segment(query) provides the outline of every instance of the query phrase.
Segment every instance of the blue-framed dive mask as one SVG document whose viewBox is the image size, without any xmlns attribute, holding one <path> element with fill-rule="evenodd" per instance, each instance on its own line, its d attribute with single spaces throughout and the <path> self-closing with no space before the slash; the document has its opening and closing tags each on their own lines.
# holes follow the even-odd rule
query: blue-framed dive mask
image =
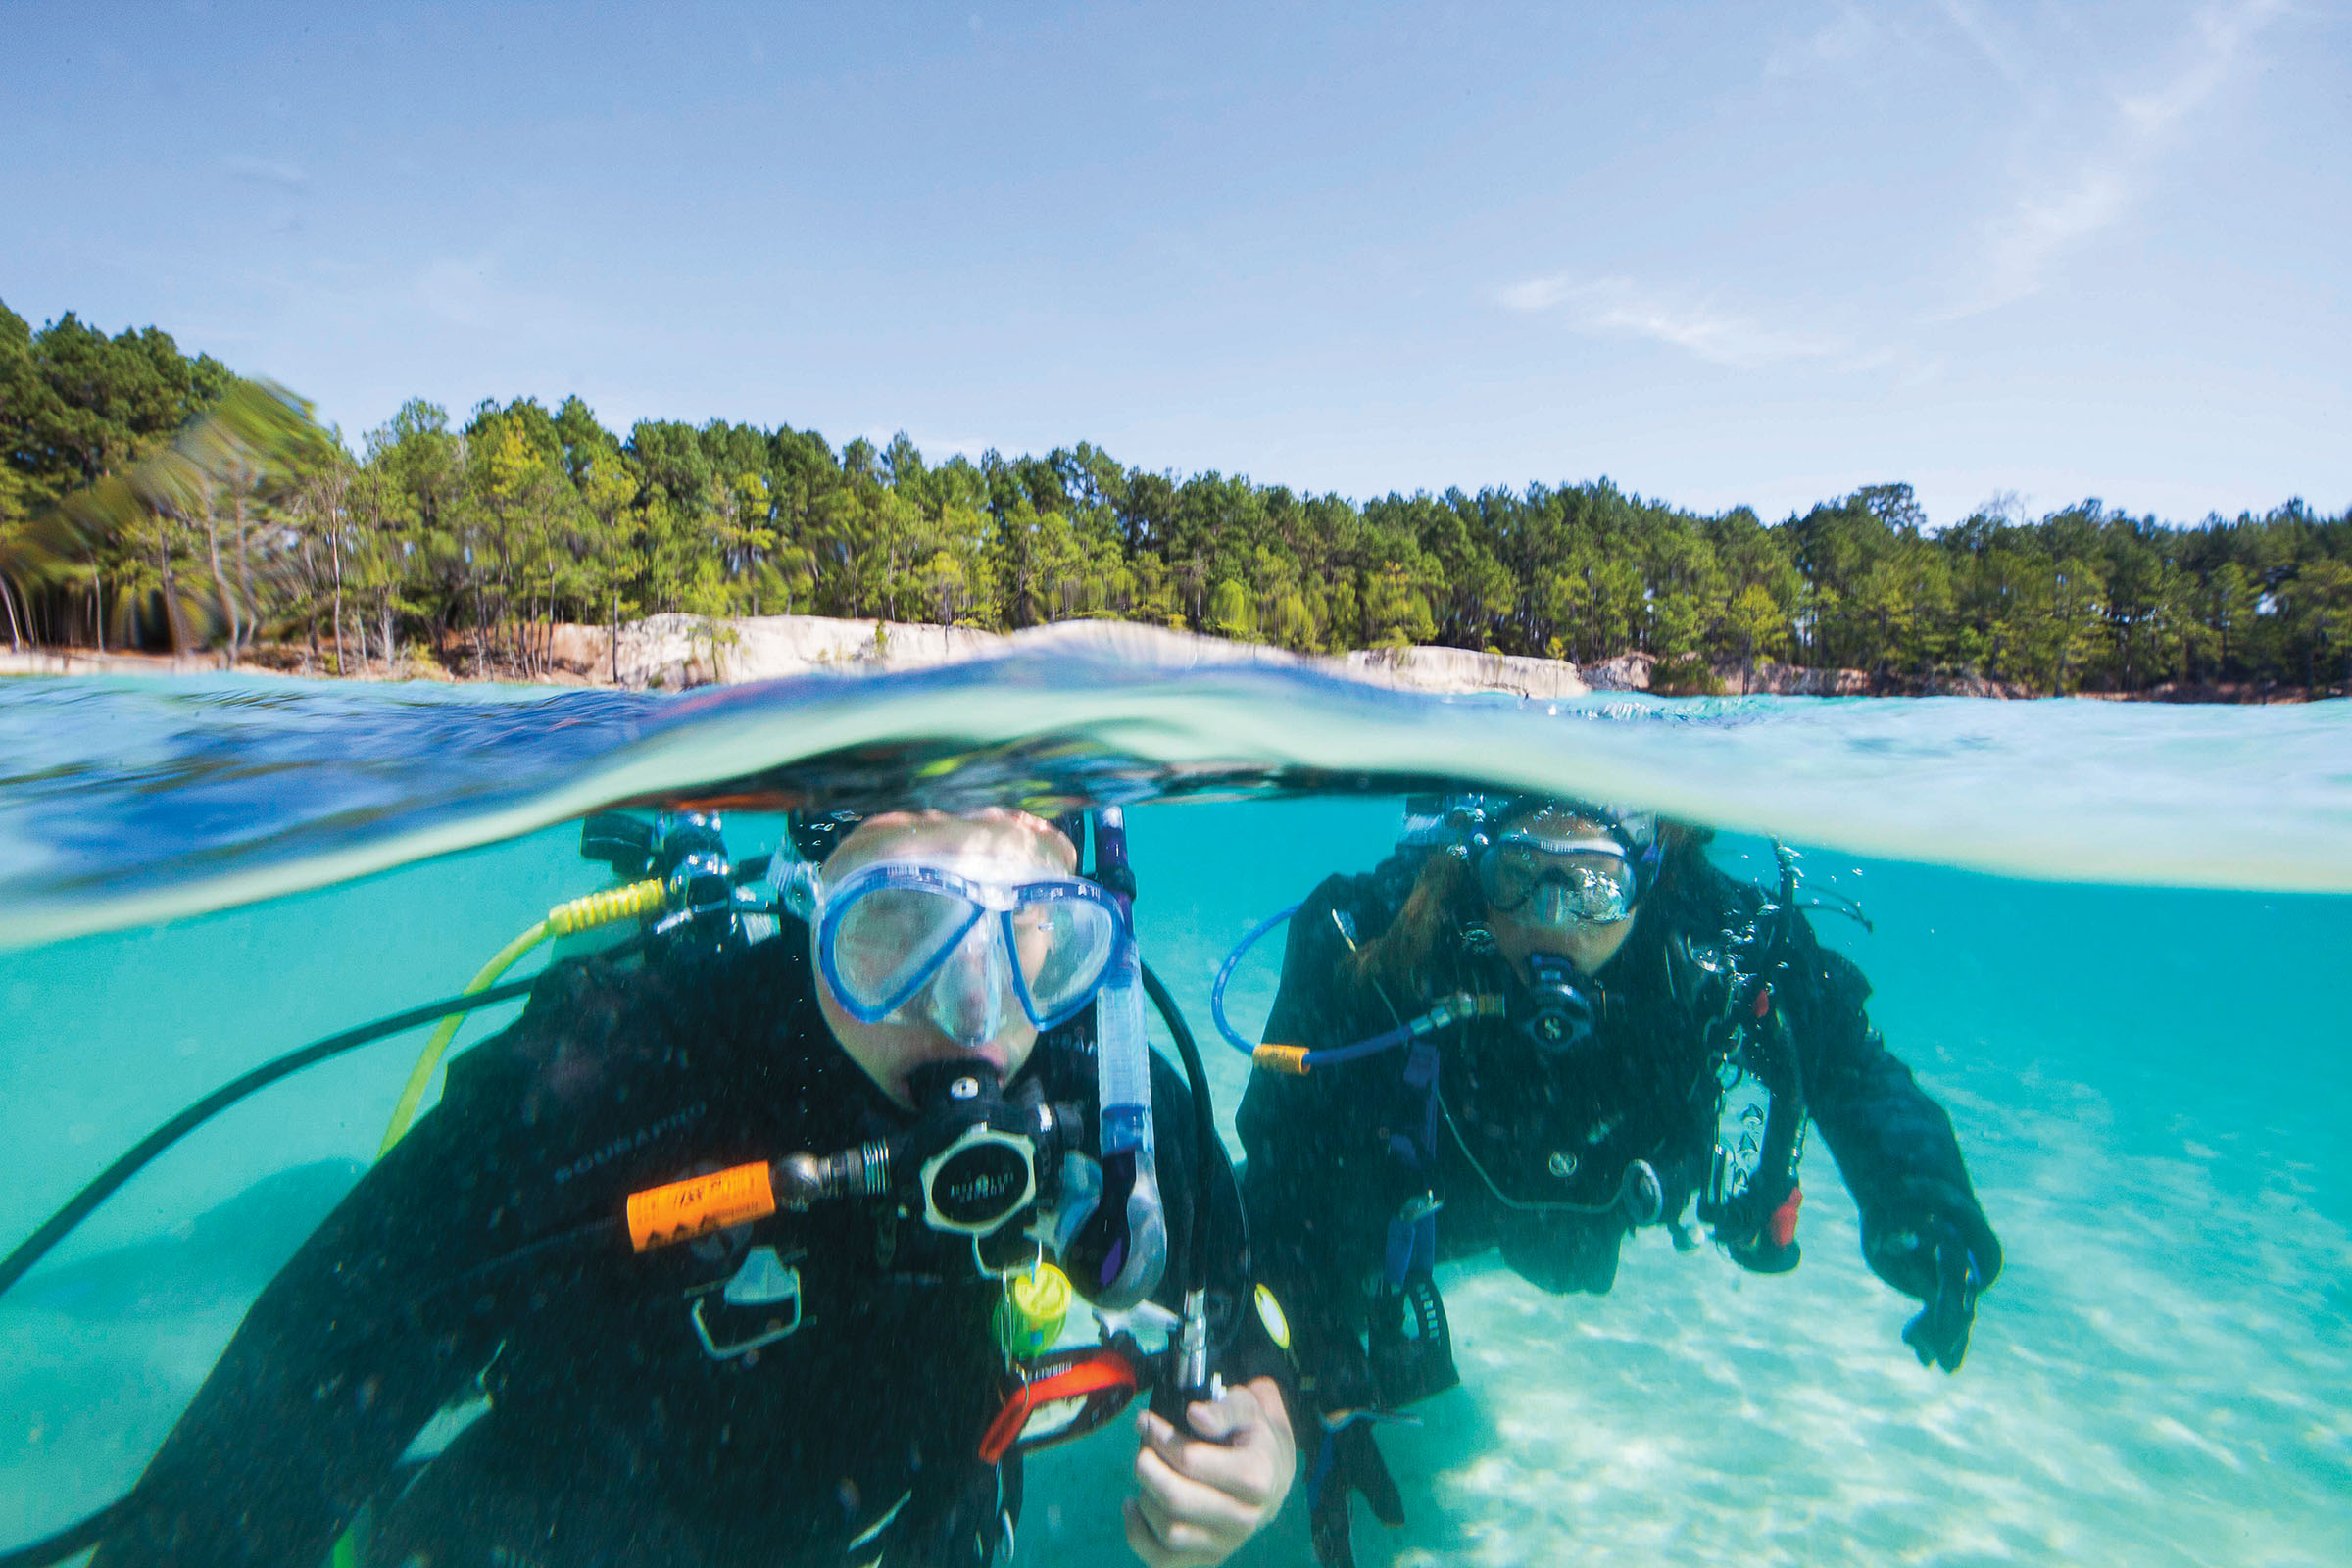
<svg viewBox="0 0 2352 1568">
<path fill-rule="evenodd" d="M 1516 827 L 1478 852 L 1476 865 L 1480 890 L 1490 908 L 1508 913 L 1523 924 L 1550 929 L 1616 924 L 1630 918 L 1640 890 L 1637 869 L 1624 844 L 1612 836 L 1589 834 L 1558 838 Z"/>
<path fill-rule="evenodd" d="M 815 953 L 822 979 L 845 1012 L 861 1023 L 923 1017 L 959 1045 L 975 1048 L 1000 1034 L 1014 1008 L 1041 1032 L 1071 1018 L 1094 998 L 1129 932 L 1113 895 L 1086 879 L 981 861 L 882 860 L 858 868 L 832 887 L 813 876 L 808 889 Z"/>
</svg>

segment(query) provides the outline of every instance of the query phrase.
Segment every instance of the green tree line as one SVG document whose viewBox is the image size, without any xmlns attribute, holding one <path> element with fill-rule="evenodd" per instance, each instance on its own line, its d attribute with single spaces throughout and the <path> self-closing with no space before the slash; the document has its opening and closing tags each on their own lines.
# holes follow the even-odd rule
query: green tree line
<svg viewBox="0 0 2352 1568">
<path fill-rule="evenodd" d="M 2165 682 L 2329 685 L 2352 673 L 2352 514 L 2323 516 L 2300 503 L 2182 528 L 2084 502 L 2034 520 L 1995 510 L 1933 530 L 1906 484 L 1873 485 L 1770 525 L 1746 508 L 1703 515 L 1596 482 L 1349 500 L 1211 472 L 1183 477 L 1128 467 L 1088 443 L 1039 456 L 928 459 L 906 437 L 834 447 L 812 430 L 650 420 L 612 432 L 581 401 L 483 403 L 462 419 L 416 400 L 351 450 L 282 391 L 241 379 L 152 327 L 108 337 L 69 314 L 37 330 L 0 304 L 0 614 L 12 643 L 217 651 L 232 662 L 263 645 L 299 648 L 317 668 L 352 669 L 419 650 L 471 670 L 533 674 L 547 667 L 553 626 L 679 612 L 706 616 L 810 612 L 1012 629 L 1071 618 L 1117 617 L 1317 652 L 1427 643 L 1592 662 L 1630 651 L 1656 656 L 1662 684 L 1697 687 L 1725 661 L 1861 668 L 1887 691 L 1981 675 L 2045 692 L 2144 690 Z"/>
</svg>

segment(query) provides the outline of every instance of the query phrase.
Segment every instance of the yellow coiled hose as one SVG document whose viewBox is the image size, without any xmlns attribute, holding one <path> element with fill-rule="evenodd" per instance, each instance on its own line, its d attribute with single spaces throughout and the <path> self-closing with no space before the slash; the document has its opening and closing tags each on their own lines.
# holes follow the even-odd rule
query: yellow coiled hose
<svg viewBox="0 0 2352 1568">
<path fill-rule="evenodd" d="M 651 879 L 580 897 L 553 907 L 544 918 L 507 944 L 468 983 L 464 994 L 470 995 L 491 987 L 503 973 L 539 943 L 661 910 L 667 895 L 663 881 Z M 405 1135 L 442 1057 L 466 1014 L 455 1011 L 443 1018 L 427 1041 L 404 1088 L 377 1152 L 380 1160 Z"/>
</svg>

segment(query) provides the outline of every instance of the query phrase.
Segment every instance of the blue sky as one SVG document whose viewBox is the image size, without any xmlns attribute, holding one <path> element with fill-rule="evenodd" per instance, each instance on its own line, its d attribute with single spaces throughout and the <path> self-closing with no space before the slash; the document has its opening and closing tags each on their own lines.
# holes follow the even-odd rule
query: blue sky
<svg viewBox="0 0 2352 1568">
<path fill-rule="evenodd" d="M 485 397 L 582 395 L 615 427 L 645 416 L 813 426 L 835 441 L 906 429 L 928 450 L 1042 450 L 1089 438 L 1128 463 L 1364 494 L 1599 477 L 1703 510 L 1749 503 L 1770 518 L 1863 483 L 1907 478 L 1939 523 L 1998 497 L 2035 514 L 2086 496 L 2182 521 L 2301 497 L 2331 513 L 2352 504 L 2346 348 L 2352 344 L 2352 16 L 2334 0 L 2102 4 L 1278 5 L 437 6 L 80 5 L 0 4 L 0 299 L 37 323 L 70 309 L 111 330 L 143 323 L 308 395 L 354 439 L 419 394 L 461 411 Z"/>
</svg>

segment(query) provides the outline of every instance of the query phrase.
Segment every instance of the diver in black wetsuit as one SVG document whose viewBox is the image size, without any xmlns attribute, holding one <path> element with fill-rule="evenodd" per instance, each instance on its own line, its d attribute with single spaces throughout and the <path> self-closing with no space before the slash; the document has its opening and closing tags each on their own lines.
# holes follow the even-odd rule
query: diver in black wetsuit
<svg viewBox="0 0 2352 1568">
<path fill-rule="evenodd" d="M 1152 1057 L 1147 1172 L 1108 1155 L 1090 1000 L 1117 987 L 1126 927 L 1118 901 L 1074 876 L 1069 840 L 1032 816 L 988 813 L 869 818 L 800 888 L 810 922 L 762 943 L 679 941 L 642 963 L 593 959 L 553 969 L 514 1027 L 452 1062 L 443 1100 L 344 1200 L 264 1294 L 136 1489 L 137 1512 L 99 1548 L 103 1568 L 318 1567 L 346 1531 L 361 1563 L 463 1568 L 988 1563 L 1004 1554 L 1019 1512 L 1020 1453 L 1033 1442 L 1089 1429 L 1126 1405 L 1140 1351 L 1045 1353 L 1056 1259 L 1091 1300 L 1141 1296 L 1158 1222 L 1120 1196 L 1155 1166 L 1167 1253 L 1159 1305 L 1173 1309 L 1199 1259 L 1191 1229 L 1198 1159 L 1217 1164 L 1206 1227 L 1205 1355 L 1222 1391 L 1182 1407 L 1189 1435 L 1146 1412 L 1125 1526 L 1130 1544 L 1152 1566 L 1219 1562 L 1278 1510 L 1294 1471 L 1285 1358 L 1250 1300 L 1247 1240 L 1221 1149 L 1199 1147 L 1183 1083 Z M 488 1407 L 413 1476 L 402 1456 L 439 1411 Z M 1105 1327 L 1174 1321 L 1147 1300 Z"/>
<path fill-rule="evenodd" d="M 1282 981 L 1238 1123 L 1248 1155 L 1242 1180 L 1259 1272 L 1289 1308 L 1304 1403 L 1322 1417 L 1309 1479 L 1316 1554 L 1327 1564 L 1349 1564 L 1348 1495 L 1359 1490 L 1384 1523 L 1401 1523 L 1401 1503 L 1371 1436 L 1379 1418 L 1458 1382 L 1432 1265 L 1495 1250 L 1520 1276 L 1552 1293 L 1609 1291 L 1623 1239 L 1638 1225 L 1664 1224 L 1687 1249 L 1690 1206 L 1739 1263 L 1763 1273 L 1796 1266 L 1797 1167 L 1806 1118 L 1821 1127 L 1859 1208 L 1866 1260 L 1884 1280 L 1927 1303 L 1903 1333 L 1921 1362 L 1958 1369 L 1979 1295 L 2001 1271 L 2001 1249 L 1976 1199 L 1948 1118 L 1886 1049 L 1863 1011 L 1869 984 L 1849 961 L 1821 948 L 1799 909 L 1790 862 L 1776 896 L 1727 877 L 1705 858 L 1703 832 L 1581 803 L 1476 795 L 1420 799 L 1400 851 L 1369 874 L 1328 878 L 1291 917 Z M 1727 1093 L 1769 1091 L 1770 1110 L 1749 1102 L 1740 1128 L 1718 1141 Z"/>
</svg>

